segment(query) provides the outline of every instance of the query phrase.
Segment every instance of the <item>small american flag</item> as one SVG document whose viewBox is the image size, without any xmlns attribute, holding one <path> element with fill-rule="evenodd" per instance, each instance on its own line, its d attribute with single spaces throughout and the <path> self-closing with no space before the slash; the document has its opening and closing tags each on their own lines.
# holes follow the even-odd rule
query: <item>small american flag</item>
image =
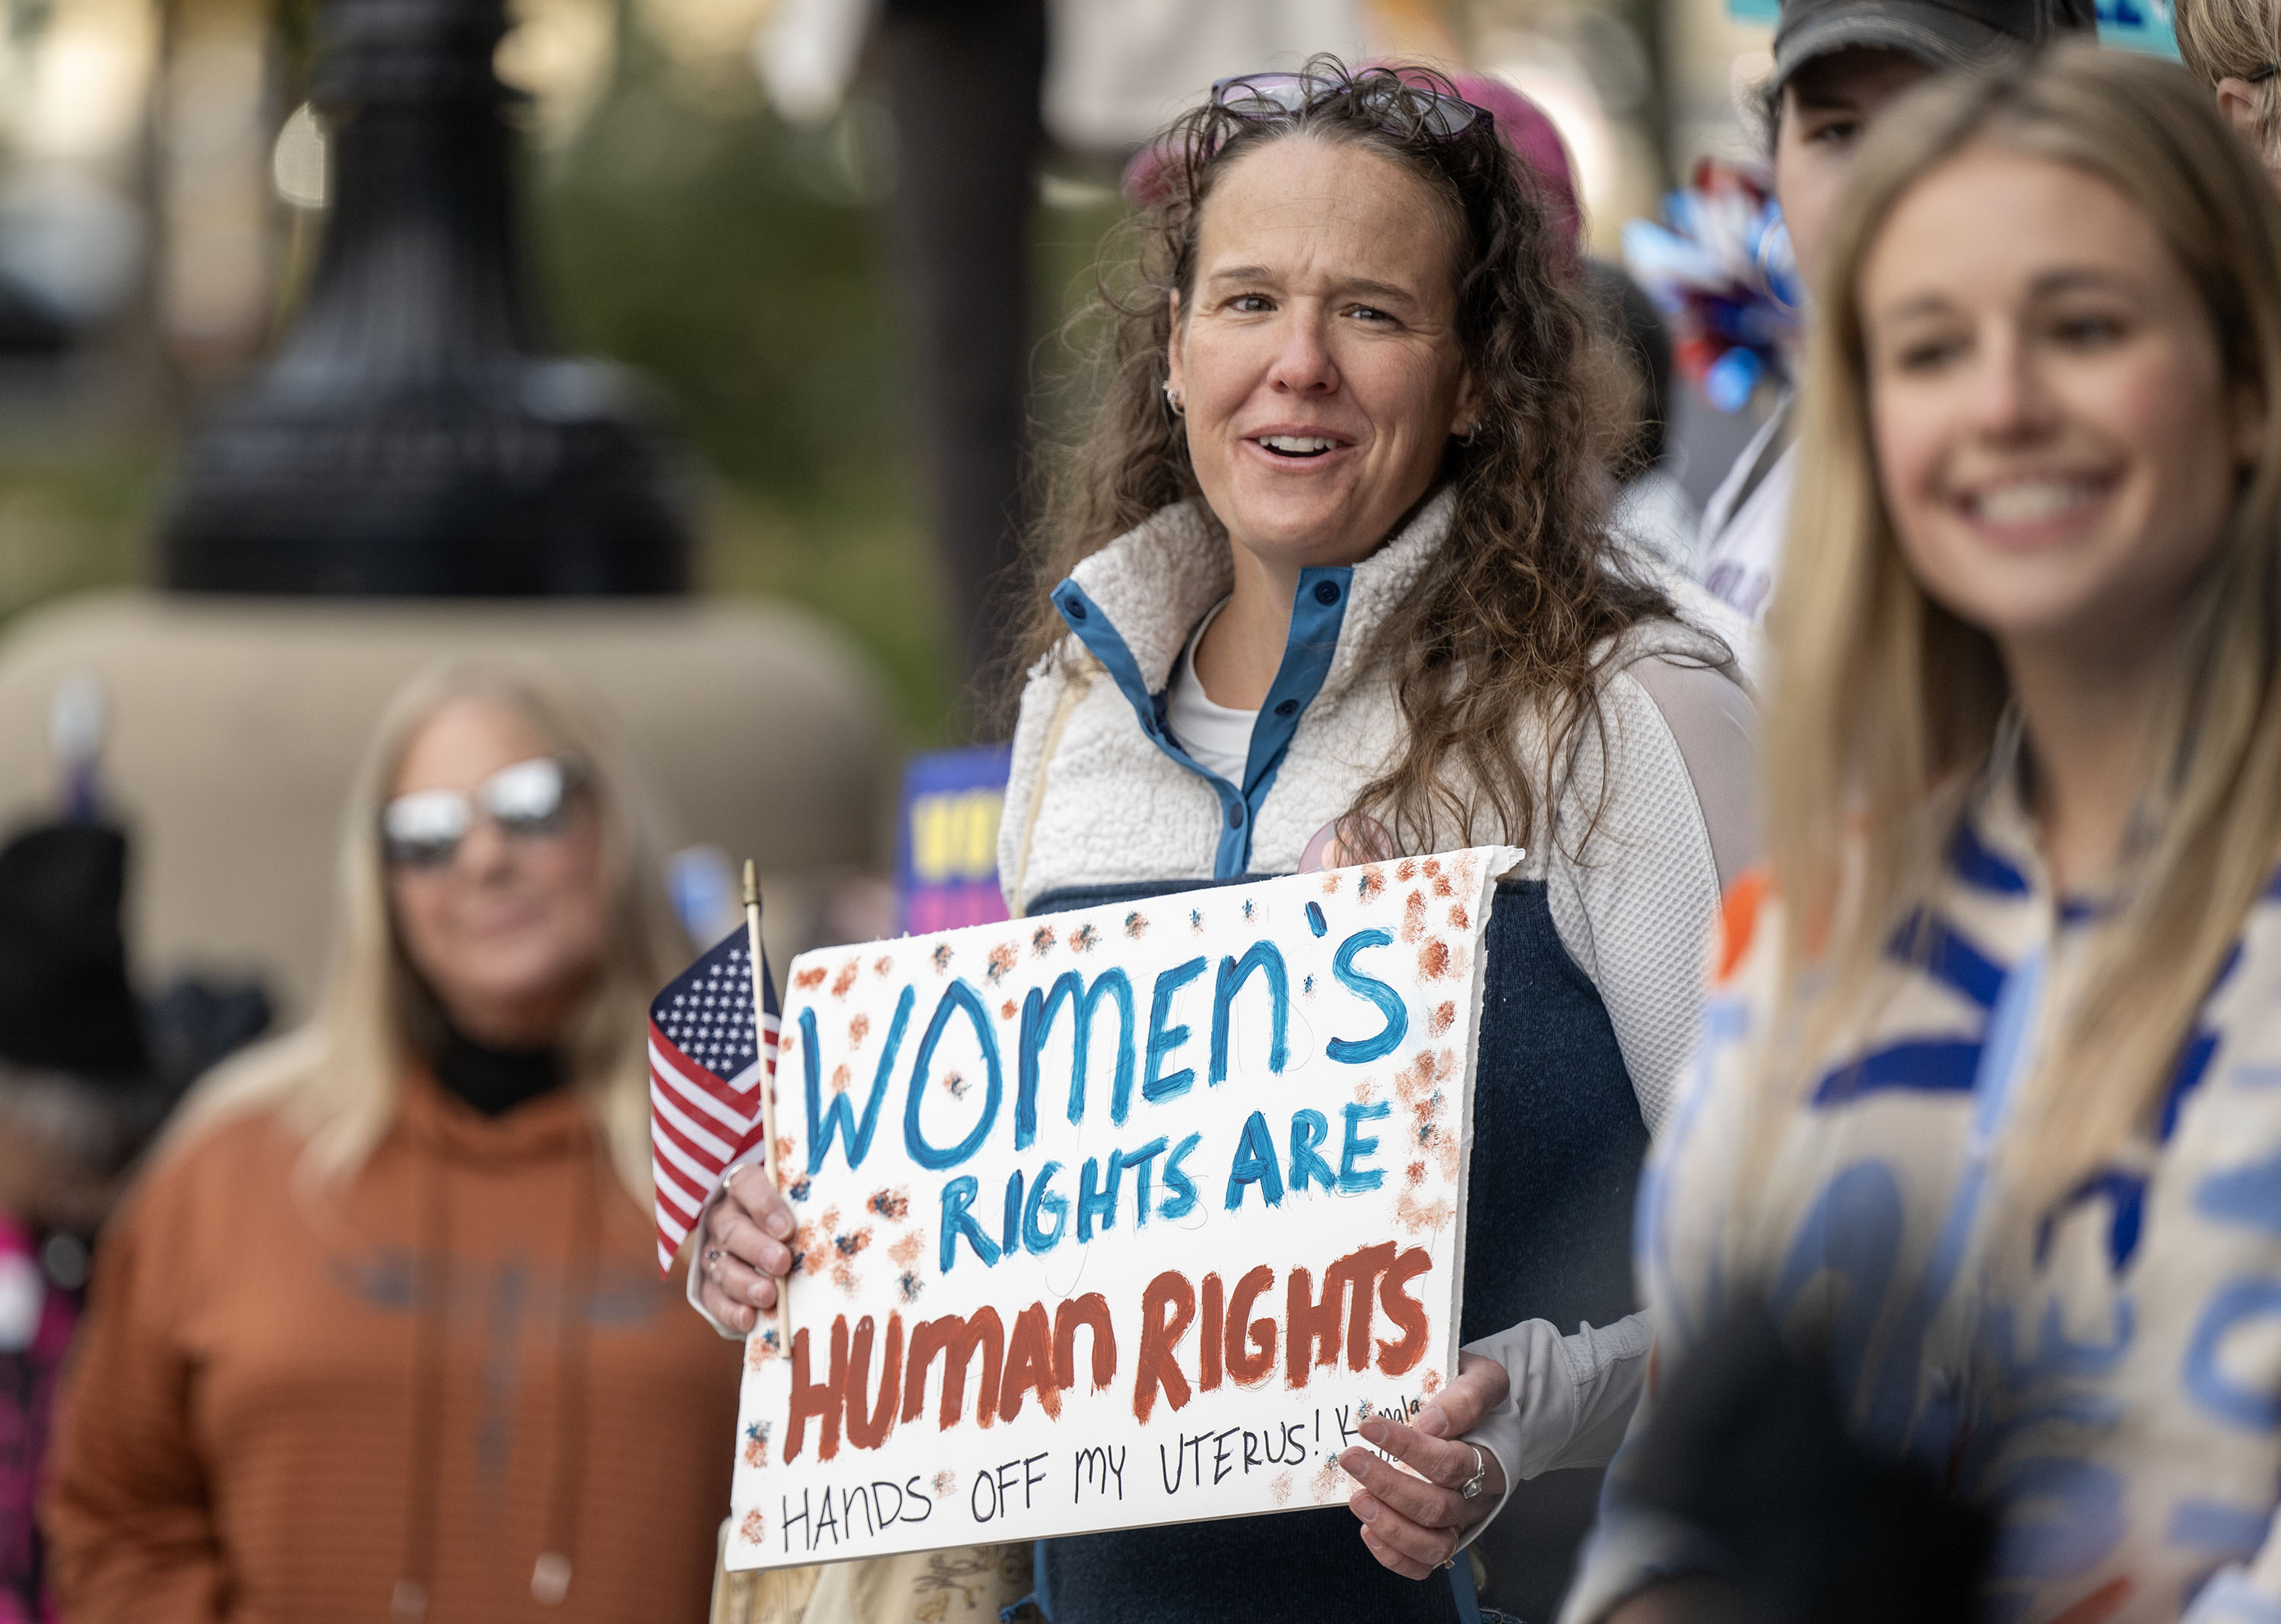
<svg viewBox="0 0 2281 1624">
<path fill-rule="evenodd" d="M 756 1040 L 753 977 L 746 929 L 741 926 L 702 955 L 661 992 L 650 1008 L 649 1037 L 655 1215 L 661 1270 L 669 1272 L 677 1252 L 728 1166 L 760 1142 L 763 1117 L 762 1084 L 774 1079 L 780 1010 L 763 955 L 762 978 L 764 1003 Z"/>
</svg>

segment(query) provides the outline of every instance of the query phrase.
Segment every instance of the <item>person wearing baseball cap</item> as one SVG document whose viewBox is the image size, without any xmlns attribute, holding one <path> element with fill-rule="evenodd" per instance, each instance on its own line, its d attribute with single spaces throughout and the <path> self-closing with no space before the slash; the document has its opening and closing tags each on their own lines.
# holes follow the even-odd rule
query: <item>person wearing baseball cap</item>
<svg viewBox="0 0 2281 1624">
<path fill-rule="evenodd" d="M 1764 89 L 1775 187 L 1803 284 L 1816 286 L 1827 227 L 1844 192 L 1860 138 L 1894 100 L 1931 75 L 2096 28 L 2092 0 L 1784 0 L 1774 43 L 1775 70 Z M 1748 445 L 1706 504 L 1696 555 L 1697 576 L 1713 593 L 1746 615 L 1762 620 L 1775 585 L 1795 476 L 1794 414 L 1786 400 Z"/>
</svg>

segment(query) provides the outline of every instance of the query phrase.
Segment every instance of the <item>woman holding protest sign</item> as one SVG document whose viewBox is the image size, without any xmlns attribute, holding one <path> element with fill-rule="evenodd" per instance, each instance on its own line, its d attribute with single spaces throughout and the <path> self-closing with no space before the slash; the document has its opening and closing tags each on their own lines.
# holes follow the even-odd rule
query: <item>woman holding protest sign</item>
<svg viewBox="0 0 2281 1624">
<path fill-rule="evenodd" d="M 1627 1249 L 1631 1179 L 1693 1032 L 1699 956 L 1723 874 L 1746 860 L 1751 838 L 1750 708 L 1707 600 L 1644 576 L 1607 530 L 1613 414 L 1562 228 L 1484 114 L 1430 73 L 1317 62 L 1307 73 L 1232 80 L 1166 134 L 1164 196 L 1136 218 L 1133 275 L 1105 297 L 1104 399 L 1057 495 L 1001 841 L 1001 876 L 1017 914 L 1140 897 L 1319 865 L 1510 840 L 1530 849 L 1492 916 L 1467 1246 L 1464 1333 L 1477 1347 L 1457 1381 L 1397 1442 L 1446 1490 L 1432 1505 L 1380 1493 L 1391 1469 L 1357 1450 L 1355 1512 L 1323 1512 L 1051 1541 L 1039 1548 L 1040 1600 L 1055 1623 L 1202 1618 L 1449 1620 L 1469 1609 L 1473 1585 L 1449 1561 L 1516 1478 L 1607 1458 L 1635 1396 L 1648 1338 L 1631 1309 Z M 708 1218 L 697 1287 L 707 1312 L 740 1329 L 773 1302 L 790 1216 L 752 1175 Z"/>
<path fill-rule="evenodd" d="M 586 705 L 540 669 L 494 663 L 445 669 L 413 684 L 385 717 L 352 795 L 344 850 L 340 937 L 318 1016 L 298 1032 L 247 1055 L 203 1084 L 101 1245 L 46 1512 L 60 1600 L 72 1620 L 507 1618 L 546 1608 L 568 1620 L 703 1618 L 736 1411 L 737 1361 L 656 1279 L 642 1010 L 689 951 L 662 891 L 629 766 Z"/>
<path fill-rule="evenodd" d="M 1778 672 L 1767 779 L 1771 871 L 1729 892 L 1701 1053 L 1648 1174 L 1638 1249 L 1659 1334 L 1657 1396 L 1691 1410 L 1740 1326 L 1772 1326 L 1877 1469 L 1961 1495 L 1994 1525 L 1965 1575 L 1985 1587 L 1974 1617 L 2264 1621 L 2281 1616 L 2281 1542 L 2271 1537 L 2281 1467 L 2281 1357 L 2270 1335 L 2281 1252 L 2275 1224 L 2281 745 L 2281 209 L 2257 166 L 2180 69 L 2143 57 L 2073 47 L 1918 92 L 1870 136 L 1836 225 L 1810 375 L 1794 558 L 1775 605 Z M 1742 1508 L 1704 1503 L 1652 1425 L 1618 1463 L 1570 1619 L 1719 1618 Z M 1790 1577 L 1833 1616 L 1900 1616 L 1879 1596 L 1847 1609 L 1860 1543 Z M 1748 1543 L 1795 1559 L 1829 1507 Z"/>
</svg>

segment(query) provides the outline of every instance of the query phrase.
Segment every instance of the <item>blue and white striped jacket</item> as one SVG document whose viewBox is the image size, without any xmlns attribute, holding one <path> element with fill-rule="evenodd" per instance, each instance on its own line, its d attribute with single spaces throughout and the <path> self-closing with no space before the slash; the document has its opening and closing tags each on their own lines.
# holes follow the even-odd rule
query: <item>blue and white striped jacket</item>
<svg viewBox="0 0 2281 1624">
<path fill-rule="evenodd" d="M 1641 1191 L 1635 1260 L 1656 1329 L 1659 1382 L 1743 1293 L 1755 1295 L 1797 1346 L 1819 1351 L 1854 1434 L 1878 1451 L 1921 1461 L 1997 1517 L 1999 1535 L 1988 1617 L 2068 1624 L 2179 1618 L 2219 1569 L 2256 1557 L 2281 1501 L 2281 908 L 2271 892 L 2255 906 L 2145 1135 L 2041 1218 L 2030 1272 L 2000 1288 L 1986 1264 L 2012 1098 L 2061 1019 L 2092 916 L 2052 895 L 2014 793 L 1991 788 L 1954 841 L 1929 915 L 1896 941 L 1849 1035 L 1813 1066 L 1803 1100 L 1765 1063 L 1778 988 L 1778 905 L 1756 877 L 1732 890 L 1694 1066 L 1654 1150 Z M 1694 1535 L 1626 1500 L 1620 1456 L 1564 1619 L 1585 1624 L 1657 1576 L 1716 1564 Z M 2269 1618 L 2238 1576 L 2205 1597 L 2196 1617 Z"/>
</svg>

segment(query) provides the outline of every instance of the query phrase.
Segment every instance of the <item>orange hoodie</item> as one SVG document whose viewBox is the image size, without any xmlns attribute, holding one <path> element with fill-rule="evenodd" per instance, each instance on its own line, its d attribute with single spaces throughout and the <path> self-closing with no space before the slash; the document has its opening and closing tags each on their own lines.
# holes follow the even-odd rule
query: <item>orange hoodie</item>
<svg viewBox="0 0 2281 1624">
<path fill-rule="evenodd" d="M 72 1624 L 385 1620 L 702 1620 L 720 1519 L 726 1512 L 738 1358 L 658 1276 L 649 1222 L 607 1164 L 581 1105 L 559 1091 L 487 1121 L 419 1075 L 411 1080 L 398 1123 L 360 1172 L 336 1191 L 310 1195 L 294 1180 L 300 1142 L 268 1115 L 228 1121 L 158 1163 L 102 1241 L 81 1342 L 65 1396 L 44 1516 L 58 1597 Z M 561 1574 L 568 1558 L 568 1588 L 552 1605 L 535 1597 Z"/>
</svg>

